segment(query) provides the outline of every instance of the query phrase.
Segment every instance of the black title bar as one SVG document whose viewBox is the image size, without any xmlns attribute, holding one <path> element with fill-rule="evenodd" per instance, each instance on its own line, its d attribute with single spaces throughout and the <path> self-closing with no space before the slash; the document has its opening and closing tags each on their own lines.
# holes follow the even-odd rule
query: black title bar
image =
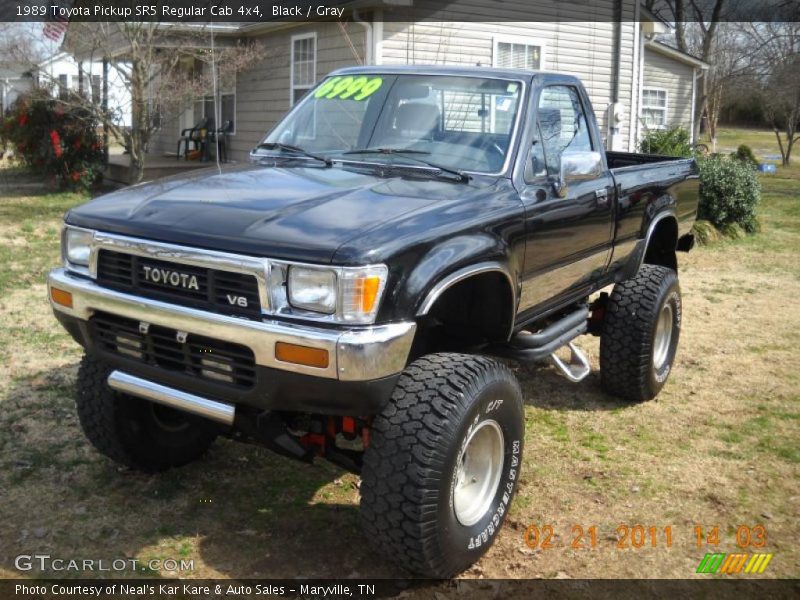
<svg viewBox="0 0 800 600">
<path fill-rule="evenodd" d="M 529 0 L 525 1 L 489 0 L 345 0 L 297 1 L 243 0 L 0 0 L 0 20 L 9 22 L 62 21 L 104 22 L 109 21 L 138 21 L 176 23 L 227 23 L 351 21 L 355 16 L 383 21 L 416 22 L 432 21 L 483 22 L 593 22 L 639 21 L 654 18 L 668 22 L 675 20 L 669 0 L 655 0 L 647 11 L 639 0 Z M 716 21 L 800 21 L 800 2 L 796 0 L 728 0 L 716 17 Z M 708 21 L 712 19 L 714 0 L 694 0 L 684 14 L 684 21 Z"/>
</svg>

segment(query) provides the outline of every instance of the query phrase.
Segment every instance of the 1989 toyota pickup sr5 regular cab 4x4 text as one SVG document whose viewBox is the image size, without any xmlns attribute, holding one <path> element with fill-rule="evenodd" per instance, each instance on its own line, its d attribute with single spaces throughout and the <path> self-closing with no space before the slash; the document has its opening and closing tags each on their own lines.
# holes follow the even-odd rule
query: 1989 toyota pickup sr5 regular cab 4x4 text
<svg viewBox="0 0 800 600">
<path fill-rule="evenodd" d="M 587 93 L 574 76 L 482 68 L 364 67 L 335 71 L 304 97 L 251 153 L 252 164 L 142 184 L 92 200 L 65 215 L 62 267 L 49 274 L 49 297 L 57 318 L 86 351 L 79 373 L 77 407 L 83 430 L 97 449 L 122 465 L 153 472 L 200 458 L 218 434 L 263 445 L 303 461 L 319 455 L 361 475 L 361 518 L 369 538 L 392 560 L 418 575 L 452 576 L 476 561 L 494 541 L 519 481 L 524 435 L 523 398 L 513 373 L 497 357 L 526 362 L 553 361 L 569 380 L 579 381 L 590 372 L 588 361 L 572 340 L 585 333 L 600 336 L 600 381 L 607 392 L 634 402 L 652 399 L 665 384 L 674 360 L 682 321 L 676 250 L 690 250 L 699 190 L 695 161 L 604 151 Z M 569 360 L 554 352 L 569 346 Z M 594 293 L 613 284 L 611 295 Z"/>
</svg>

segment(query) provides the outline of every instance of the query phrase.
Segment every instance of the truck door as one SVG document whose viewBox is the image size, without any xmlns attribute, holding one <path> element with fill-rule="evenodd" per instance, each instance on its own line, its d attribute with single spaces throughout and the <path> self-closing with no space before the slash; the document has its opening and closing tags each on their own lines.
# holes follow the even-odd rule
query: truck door
<svg viewBox="0 0 800 600">
<path fill-rule="evenodd" d="M 525 207 L 525 226 L 526 244 L 520 312 L 537 307 L 543 308 L 573 295 L 577 296 L 602 274 L 606 268 L 613 239 L 613 179 L 609 172 L 588 101 L 576 86 L 559 84 L 542 87 L 527 126 L 534 128 L 531 145 L 527 155 L 521 197 Z"/>
</svg>

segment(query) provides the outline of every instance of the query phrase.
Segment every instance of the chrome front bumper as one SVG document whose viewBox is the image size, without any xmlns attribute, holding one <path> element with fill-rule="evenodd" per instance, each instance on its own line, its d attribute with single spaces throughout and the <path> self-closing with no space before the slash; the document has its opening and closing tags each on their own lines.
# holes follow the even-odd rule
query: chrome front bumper
<svg viewBox="0 0 800 600">
<path fill-rule="evenodd" d="M 152 324 L 244 345 L 253 351 L 256 365 L 330 379 L 346 381 L 369 381 L 397 374 L 404 369 L 414 337 L 416 323 L 406 322 L 372 326 L 359 329 L 338 330 L 269 320 L 257 321 L 211 313 L 114 291 L 100 286 L 90 280 L 72 275 L 62 268 L 51 271 L 48 277 L 48 297 L 54 310 L 87 321 L 95 311 L 102 311 Z M 324 369 L 279 361 L 275 355 L 275 345 L 278 341 L 328 350 L 330 360 L 329 365 Z M 71 293 L 73 299 L 71 308 L 53 302 L 49 290 L 53 287 Z"/>
</svg>

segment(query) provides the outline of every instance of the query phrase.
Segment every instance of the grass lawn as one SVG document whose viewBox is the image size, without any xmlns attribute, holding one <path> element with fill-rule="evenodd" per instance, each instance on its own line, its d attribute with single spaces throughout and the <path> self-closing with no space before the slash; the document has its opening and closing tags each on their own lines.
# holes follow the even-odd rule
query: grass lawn
<svg viewBox="0 0 800 600">
<path fill-rule="evenodd" d="M 767 539 L 765 550 L 775 555 L 762 577 L 800 576 L 800 377 L 795 352 L 800 333 L 800 168 L 795 166 L 763 178 L 762 233 L 741 240 L 723 241 L 679 257 L 684 311 L 678 359 L 668 384 L 656 401 L 631 406 L 604 394 L 599 386 L 597 338 L 578 340 L 592 360 L 596 372 L 580 385 L 572 385 L 550 368 L 517 367 L 526 402 L 526 448 L 519 495 L 493 549 L 464 577 L 692 577 L 705 551 L 735 552 L 738 527 L 765 527 Z M 151 477 L 120 469 L 93 450 L 80 432 L 73 402 L 75 375 L 81 351 L 56 323 L 47 305 L 43 273 L 59 261 L 58 234 L 62 212 L 84 198 L 68 194 L 45 194 L 12 182 L 0 188 L 0 496 L 4 517 L 0 522 L 0 577 L 42 576 L 41 572 L 21 573 L 13 567 L 16 555 L 35 552 L 60 557 L 193 559 L 192 577 L 388 577 L 402 574 L 369 549 L 357 525 L 358 478 L 322 462 L 310 466 L 288 461 L 262 449 L 220 440 L 200 463 Z M 656 527 L 656 546 L 616 548 L 620 525 Z M 776 152 L 772 133 L 726 132 L 726 145 L 748 140 L 753 148 Z M 553 527 L 553 548 L 532 550 L 524 542 L 530 525 Z M 572 549 L 577 527 L 597 527 L 598 548 Z M 719 528 L 720 546 L 698 547 L 694 527 Z M 673 545 L 667 546 L 664 529 L 671 527 Z"/>
<path fill-rule="evenodd" d="M 774 132 L 766 129 L 738 129 L 727 127 L 720 127 L 718 131 L 717 141 L 718 145 L 718 152 L 726 154 L 733 152 L 742 144 L 750 146 L 756 156 L 760 160 L 766 160 L 766 162 L 773 162 L 780 163 L 780 152 Z M 764 159 L 765 155 L 773 156 L 777 156 L 777 159 Z"/>
</svg>

